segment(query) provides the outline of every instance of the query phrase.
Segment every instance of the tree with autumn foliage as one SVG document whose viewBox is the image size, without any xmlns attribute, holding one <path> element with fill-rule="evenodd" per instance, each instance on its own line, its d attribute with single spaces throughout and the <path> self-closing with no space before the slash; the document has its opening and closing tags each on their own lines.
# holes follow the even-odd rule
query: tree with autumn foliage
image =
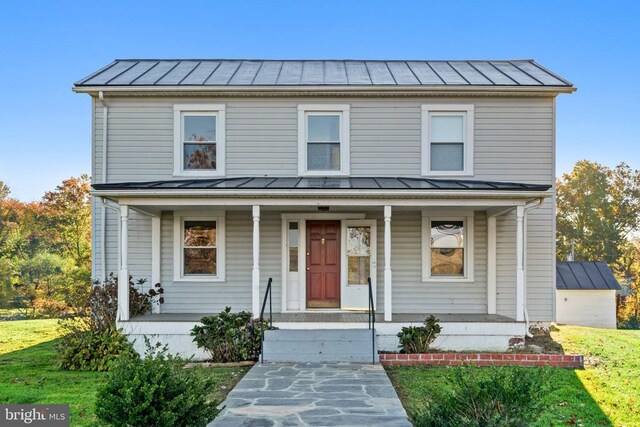
<svg viewBox="0 0 640 427">
<path fill-rule="evenodd" d="M 89 192 L 90 182 L 87 174 L 77 178 L 70 178 L 64 181 L 52 191 L 45 193 L 42 201 L 25 203 L 11 197 L 10 188 L 0 181 L 0 307 L 17 307 L 33 312 L 36 305 L 40 307 L 55 307 L 58 311 L 61 306 L 74 304 L 86 296 L 90 290 L 91 252 L 91 209 Z"/>
<path fill-rule="evenodd" d="M 566 260 L 573 251 L 575 260 L 593 260 L 604 261 L 608 263 L 621 283 L 630 283 L 631 290 L 636 296 L 628 301 L 637 301 L 640 281 L 640 246 L 634 241 L 640 230 L 640 171 L 633 170 L 623 162 L 612 169 L 596 162 L 583 160 L 578 162 L 570 173 L 565 174 L 556 182 L 557 196 L 557 258 Z"/>
</svg>

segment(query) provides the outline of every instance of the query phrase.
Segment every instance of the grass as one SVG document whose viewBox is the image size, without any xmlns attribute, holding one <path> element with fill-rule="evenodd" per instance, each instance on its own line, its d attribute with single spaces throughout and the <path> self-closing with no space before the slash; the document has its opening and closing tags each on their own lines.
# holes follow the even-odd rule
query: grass
<svg viewBox="0 0 640 427">
<path fill-rule="evenodd" d="M 60 335 L 57 328 L 57 321 L 52 319 L 0 322 L 0 403 L 31 404 L 41 403 L 46 404 L 70 404 L 70 421 L 72 426 L 91 426 L 100 425 L 94 414 L 96 389 L 105 381 L 108 374 L 95 372 L 83 372 L 63 371 L 57 368 L 57 355 L 55 351 L 55 344 Z M 213 396 L 220 401 L 225 397 L 227 393 L 242 377 L 249 368 L 228 368 L 195 368 L 200 374 L 212 377 L 216 384 Z"/>
<path fill-rule="evenodd" d="M 565 353 L 579 353 L 585 356 L 587 364 L 584 370 L 572 370 L 556 368 L 552 370 L 553 392 L 542 397 L 545 409 L 541 416 L 531 422 L 531 426 L 640 426 L 640 346 L 640 331 L 618 330 L 606 330 L 582 327 L 560 326 L 557 331 L 552 332 L 552 336 L 564 349 Z M 423 410 L 425 404 L 438 388 L 447 387 L 447 379 L 451 372 L 449 368 L 418 367 L 391 367 L 388 371 L 402 401 L 409 414 L 413 417 Z"/>
</svg>

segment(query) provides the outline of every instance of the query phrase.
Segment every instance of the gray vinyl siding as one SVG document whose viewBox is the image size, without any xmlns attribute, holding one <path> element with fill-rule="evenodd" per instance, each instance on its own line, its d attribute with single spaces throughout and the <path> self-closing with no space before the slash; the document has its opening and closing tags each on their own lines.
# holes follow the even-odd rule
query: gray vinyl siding
<svg viewBox="0 0 640 427">
<path fill-rule="evenodd" d="M 226 105 L 226 176 L 297 176 L 297 105 L 313 103 L 347 104 L 351 106 L 350 166 L 352 176 L 420 176 L 421 132 L 421 105 L 449 103 L 475 104 L 474 179 L 494 180 L 553 184 L 553 98 L 422 98 L 400 99 L 376 98 L 336 98 L 210 99 L 168 99 L 118 98 L 109 101 L 108 144 L 108 182 L 173 179 L 173 105 L 181 103 L 221 103 Z M 94 116 L 95 124 L 94 176 L 99 179 L 101 173 L 102 107 L 97 103 Z"/>
<path fill-rule="evenodd" d="M 552 98 L 371 98 L 197 98 L 109 98 L 107 182 L 173 179 L 173 105 L 177 103 L 213 103 L 226 105 L 226 176 L 297 176 L 297 105 L 319 103 L 351 105 L 351 176 L 420 176 L 421 134 L 421 104 L 475 104 L 474 167 L 474 179 L 552 184 L 554 180 L 554 111 Z M 392 222 L 393 312 L 486 313 L 486 214 L 475 212 L 475 283 L 441 284 L 421 281 L 420 211 L 393 211 Z M 163 212 L 161 264 L 163 285 L 167 293 L 163 312 L 216 312 L 229 305 L 238 310 L 251 308 L 252 222 L 249 210 L 227 211 L 226 281 L 211 283 L 173 283 L 173 225 L 171 212 Z M 547 200 L 543 207 L 529 214 L 527 248 L 528 309 L 531 320 L 549 320 L 553 319 L 554 259 L 554 212 L 552 200 Z M 515 316 L 515 214 L 497 218 L 497 313 L 509 316 Z M 267 211 L 261 217 L 261 296 L 268 277 L 274 277 L 274 309 L 281 310 L 281 212 Z M 150 276 L 150 218 L 133 212 L 129 225 L 129 268 L 135 278 Z M 107 211 L 106 236 L 107 273 L 118 273 L 118 218 L 116 212 Z M 103 113 L 100 103 L 95 102 L 93 114 L 93 182 L 101 182 Z M 378 256 L 377 297 L 379 309 L 383 309 L 383 252 L 384 224 L 381 212 L 367 213 L 378 221 Z M 94 278 L 101 273 L 100 200 L 93 200 Z"/>
</svg>

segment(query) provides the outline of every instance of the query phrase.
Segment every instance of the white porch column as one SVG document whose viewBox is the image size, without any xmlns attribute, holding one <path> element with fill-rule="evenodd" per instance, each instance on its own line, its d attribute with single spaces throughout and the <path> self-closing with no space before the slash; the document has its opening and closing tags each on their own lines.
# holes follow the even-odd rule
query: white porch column
<svg viewBox="0 0 640 427">
<path fill-rule="evenodd" d="M 121 321 L 125 321 L 129 320 L 129 280 L 128 257 L 128 230 L 129 208 L 127 205 L 120 205 L 120 221 L 121 225 L 120 242 L 121 264 L 118 280 L 118 319 Z"/>
<path fill-rule="evenodd" d="M 384 321 L 392 321 L 392 281 L 391 258 L 391 224 L 392 206 L 384 206 L 384 221 L 385 225 L 384 232 Z"/>
<path fill-rule="evenodd" d="M 253 258 L 252 281 L 252 311 L 254 318 L 258 318 L 260 314 L 260 290 L 259 286 L 260 278 L 260 267 L 259 263 L 260 255 L 260 205 L 254 205 L 252 209 L 253 225 Z"/>
<path fill-rule="evenodd" d="M 518 206 L 516 209 L 516 260 L 516 321 L 524 321 L 525 286 L 524 282 L 525 278 L 524 269 L 524 211 L 525 211 L 524 206 Z"/>
<path fill-rule="evenodd" d="M 153 216 L 151 219 L 151 288 L 155 287 L 155 284 L 161 282 L 161 261 L 160 263 L 161 255 L 161 220 L 160 216 Z M 157 304 L 152 304 L 152 313 L 160 313 L 161 306 L 158 302 Z"/>
<path fill-rule="evenodd" d="M 492 215 L 488 215 L 487 220 L 487 310 L 488 314 L 497 314 L 497 258 L 497 223 L 496 216 Z"/>
</svg>

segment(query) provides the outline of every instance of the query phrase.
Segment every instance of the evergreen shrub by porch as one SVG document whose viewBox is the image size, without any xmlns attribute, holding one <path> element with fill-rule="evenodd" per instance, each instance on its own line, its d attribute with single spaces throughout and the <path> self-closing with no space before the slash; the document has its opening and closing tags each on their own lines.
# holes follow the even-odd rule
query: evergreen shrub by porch
<svg viewBox="0 0 640 427">
<path fill-rule="evenodd" d="M 451 375 L 445 376 L 445 384 L 433 392 L 436 394 L 429 396 L 423 410 L 414 420 L 416 426 L 461 427 L 516 427 L 529 425 L 538 416 L 542 409 L 541 398 L 546 395 L 550 376 L 550 368 L 538 368 L 511 366 L 501 367 L 479 367 L 465 365 L 461 367 L 451 368 Z"/>
<path fill-rule="evenodd" d="M 268 322 L 254 319 L 251 312 L 244 311 L 237 313 L 232 313 L 230 307 L 226 307 L 222 312 L 217 315 L 205 317 L 201 319 L 202 326 L 196 325 L 192 330 L 190 335 L 194 337 L 193 341 L 211 355 L 211 360 L 218 363 L 248 361 L 257 361 L 261 350 L 261 340 L 263 332 L 269 328 Z"/>
<path fill-rule="evenodd" d="M 205 426 L 218 414 L 217 402 L 209 397 L 215 386 L 212 380 L 198 374 L 194 369 L 184 369 L 186 361 L 167 353 L 166 349 L 152 348 L 147 344 L 148 348 L 144 359 L 122 359 L 115 364 L 106 382 L 97 392 L 96 407 L 96 415 L 102 421 L 113 426 L 157 426 L 178 427 Z"/>
<path fill-rule="evenodd" d="M 415 327 L 403 327 L 401 331 L 398 335 L 402 352 L 407 353 L 424 353 L 428 352 L 430 344 L 436 339 L 437 335 L 442 331 L 438 321 L 432 314 L 425 321 L 423 326 Z"/>
<path fill-rule="evenodd" d="M 113 362 L 123 359 L 137 359 L 139 356 L 125 335 L 114 327 L 102 330 L 80 330 L 76 332 L 72 332 L 62 338 L 57 347 L 60 367 L 66 370 L 93 371 L 105 371 L 109 370 Z"/>
</svg>

